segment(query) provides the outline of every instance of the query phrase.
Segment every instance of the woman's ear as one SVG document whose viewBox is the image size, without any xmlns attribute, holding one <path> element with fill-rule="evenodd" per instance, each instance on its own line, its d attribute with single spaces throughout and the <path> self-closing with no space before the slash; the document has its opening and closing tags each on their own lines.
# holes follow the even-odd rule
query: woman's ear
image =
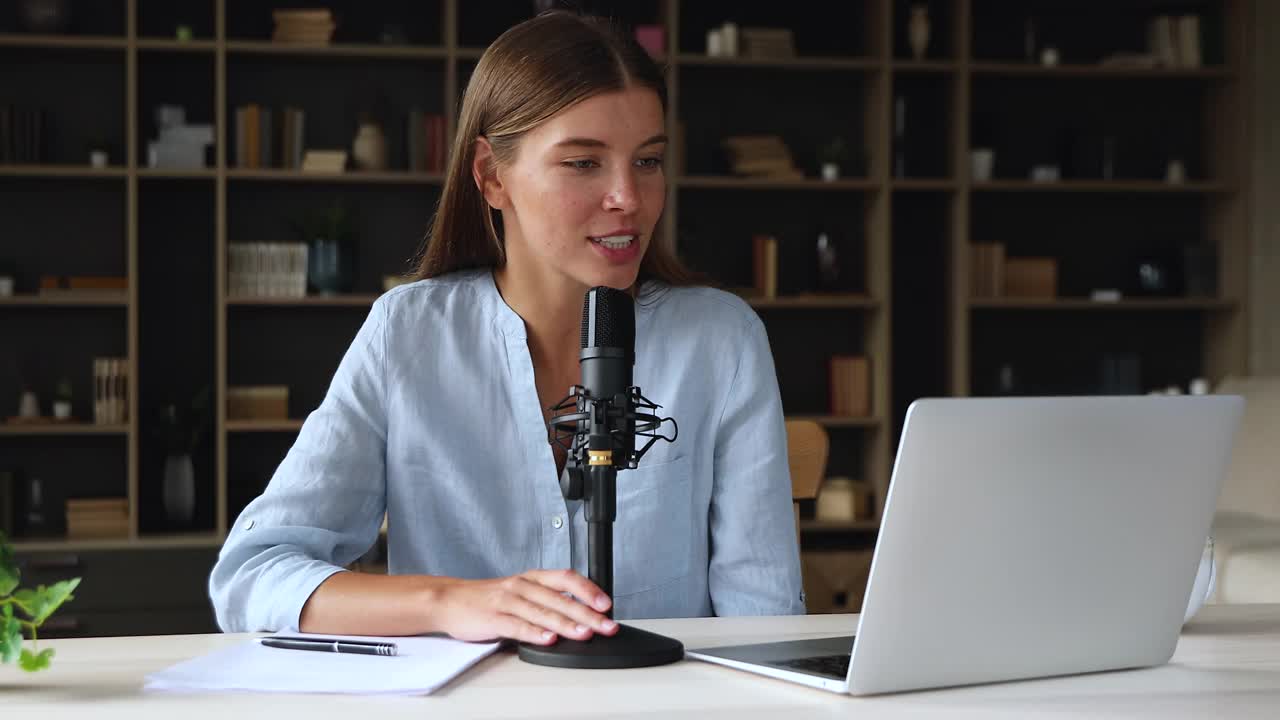
<svg viewBox="0 0 1280 720">
<path fill-rule="evenodd" d="M 486 137 L 480 136 L 475 140 L 472 167 L 473 180 L 488 204 L 495 209 L 503 209 L 506 204 L 507 196 L 497 172 L 496 158 L 491 145 Z"/>
</svg>

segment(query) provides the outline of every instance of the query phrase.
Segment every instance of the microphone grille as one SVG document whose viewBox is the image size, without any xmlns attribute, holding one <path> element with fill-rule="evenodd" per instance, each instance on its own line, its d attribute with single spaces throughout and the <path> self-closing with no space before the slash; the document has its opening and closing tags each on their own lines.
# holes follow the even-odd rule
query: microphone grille
<svg viewBox="0 0 1280 720">
<path fill-rule="evenodd" d="M 628 292 L 608 287 L 600 286 L 588 291 L 584 300 L 581 333 L 581 345 L 583 349 L 595 347 L 608 347 L 619 348 L 630 352 L 634 351 L 635 331 L 634 301 Z"/>
</svg>

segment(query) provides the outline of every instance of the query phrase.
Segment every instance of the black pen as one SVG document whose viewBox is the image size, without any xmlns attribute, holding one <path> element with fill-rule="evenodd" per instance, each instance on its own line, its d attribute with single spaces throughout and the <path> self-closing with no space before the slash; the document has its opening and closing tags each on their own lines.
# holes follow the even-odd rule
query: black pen
<svg viewBox="0 0 1280 720">
<path fill-rule="evenodd" d="M 377 655 L 382 656 L 393 656 L 397 654 L 397 646 L 391 643 L 315 638 L 276 637 L 270 637 L 260 640 L 264 646 L 283 649 L 308 650 L 349 654 Z"/>
</svg>

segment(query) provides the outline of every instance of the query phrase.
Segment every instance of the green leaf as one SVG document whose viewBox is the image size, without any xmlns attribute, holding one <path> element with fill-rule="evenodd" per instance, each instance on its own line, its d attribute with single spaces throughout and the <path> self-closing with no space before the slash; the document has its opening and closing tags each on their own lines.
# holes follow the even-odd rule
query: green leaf
<svg viewBox="0 0 1280 720">
<path fill-rule="evenodd" d="M 29 650 L 25 649 L 22 650 L 19 664 L 24 671 L 33 672 L 48 668 L 55 651 L 51 648 L 46 648 L 37 654 L 33 653 Z"/>
<path fill-rule="evenodd" d="M 67 600 L 72 599 L 71 593 L 80 582 L 80 577 L 69 580 L 61 581 L 49 587 L 40 584 L 35 591 L 28 589 L 19 590 L 13 597 L 30 612 L 32 623 L 38 626 L 42 623 Z"/>
<path fill-rule="evenodd" d="M 9 663 L 19 659 L 23 638 L 21 631 L 21 625 L 17 618 L 13 617 L 11 613 L 7 613 L 0 621 L 0 663 Z"/>
<path fill-rule="evenodd" d="M 0 533 L 0 597 L 6 596 L 13 592 L 17 586 L 20 578 L 20 574 L 15 562 L 12 549 L 3 533 Z"/>
</svg>

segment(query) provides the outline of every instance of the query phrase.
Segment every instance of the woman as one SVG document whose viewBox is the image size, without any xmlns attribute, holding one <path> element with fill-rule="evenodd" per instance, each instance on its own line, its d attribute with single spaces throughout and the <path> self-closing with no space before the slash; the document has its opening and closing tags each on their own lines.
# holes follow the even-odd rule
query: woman
<svg viewBox="0 0 1280 720">
<path fill-rule="evenodd" d="M 730 294 L 694 285 L 669 248 L 655 237 L 664 203 L 665 87 L 661 72 L 635 42 L 588 18 L 552 11 L 513 27 L 486 50 L 465 93 L 451 161 L 417 281 L 379 298 L 343 359 L 319 408 L 311 414 L 262 496 L 248 505 L 231 529 L 209 582 L 219 623 L 227 631 L 275 630 L 384 635 L 444 632 L 467 641 L 503 637 L 543 644 L 617 632 L 608 610 L 618 618 L 803 613 L 781 401 L 766 333 L 750 307 Z M 634 383 L 679 423 L 679 441 L 654 445 L 637 469 L 619 472 L 612 599 L 586 578 L 586 528 L 581 503 L 564 500 L 559 484 L 565 453 L 548 439 L 549 410 L 578 382 L 582 299 L 588 288 L 600 285 L 632 290 L 637 299 Z M 374 543 L 385 511 L 388 520 L 389 576 L 343 570 Z"/>
</svg>

